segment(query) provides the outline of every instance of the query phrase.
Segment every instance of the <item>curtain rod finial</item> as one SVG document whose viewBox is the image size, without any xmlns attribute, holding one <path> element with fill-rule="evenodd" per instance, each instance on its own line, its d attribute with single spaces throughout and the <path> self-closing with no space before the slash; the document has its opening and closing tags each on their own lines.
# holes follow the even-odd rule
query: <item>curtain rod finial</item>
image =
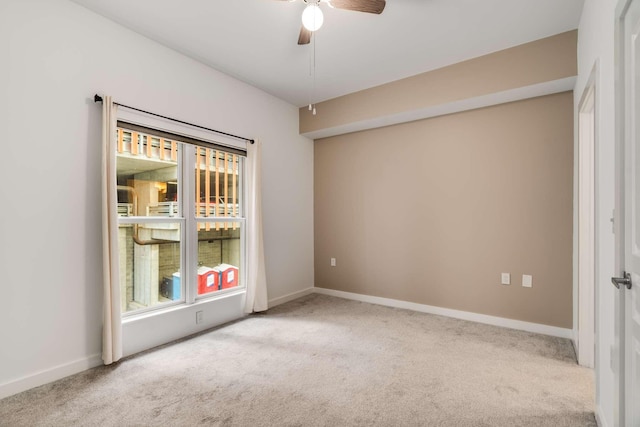
<svg viewBox="0 0 640 427">
<path fill-rule="evenodd" d="M 103 100 L 103 99 L 100 95 L 96 94 L 94 96 L 94 102 L 102 102 Z"/>
</svg>

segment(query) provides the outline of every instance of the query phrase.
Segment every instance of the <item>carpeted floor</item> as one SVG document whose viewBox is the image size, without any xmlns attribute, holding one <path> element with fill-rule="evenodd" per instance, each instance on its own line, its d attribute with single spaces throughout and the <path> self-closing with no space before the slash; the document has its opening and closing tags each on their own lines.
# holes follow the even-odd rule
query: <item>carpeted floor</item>
<svg viewBox="0 0 640 427">
<path fill-rule="evenodd" d="M 0 401 L 0 426 L 190 426 L 194 425 L 237 426 L 595 426 L 593 371 L 577 366 L 572 345 L 568 340 L 314 294 L 191 338 L 131 357 L 111 366 L 96 368 Z"/>
</svg>

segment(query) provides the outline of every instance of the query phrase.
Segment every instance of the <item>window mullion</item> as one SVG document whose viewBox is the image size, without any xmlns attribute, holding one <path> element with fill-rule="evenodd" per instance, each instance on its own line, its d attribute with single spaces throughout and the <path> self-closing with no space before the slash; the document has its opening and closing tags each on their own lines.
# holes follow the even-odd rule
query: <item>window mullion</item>
<svg viewBox="0 0 640 427">
<path fill-rule="evenodd" d="M 185 235 L 183 249 L 185 260 L 182 274 L 185 279 L 185 300 L 187 304 L 191 304 L 195 302 L 197 291 L 196 287 L 197 277 L 196 273 L 198 260 L 198 237 L 196 228 L 195 213 L 195 147 L 189 144 L 183 144 L 182 158 L 179 164 L 181 168 L 182 184 L 183 195 L 182 198 L 183 203 L 182 207 L 185 223 L 184 231 Z"/>
</svg>

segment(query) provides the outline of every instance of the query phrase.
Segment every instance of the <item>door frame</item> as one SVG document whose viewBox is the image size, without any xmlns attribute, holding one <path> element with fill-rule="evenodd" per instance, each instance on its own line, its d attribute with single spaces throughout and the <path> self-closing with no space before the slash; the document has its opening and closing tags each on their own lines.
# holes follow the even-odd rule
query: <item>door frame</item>
<svg viewBox="0 0 640 427">
<path fill-rule="evenodd" d="M 576 272 L 577 284 L 577 318 L 576 351 L 579 364 L 594 369 L 596 362 L 596 310 L 597 298 L 595 290 L 596 264 L 596 158 L 598 111 L 597 102 L 598 61 L 596 60 L 581 96 L 578 106 L 577 201 L 577 268 Z"/>
</svg>

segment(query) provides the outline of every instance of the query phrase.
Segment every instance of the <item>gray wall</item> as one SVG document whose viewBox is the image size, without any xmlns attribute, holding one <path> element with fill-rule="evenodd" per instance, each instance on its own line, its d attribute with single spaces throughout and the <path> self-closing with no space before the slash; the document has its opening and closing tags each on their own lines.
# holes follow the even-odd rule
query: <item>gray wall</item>
<svg viewBox="0 0 640 427">
<path fill-rule="evenodd" d="M 0 326 L 0 396 L 64 376 L 100 362 L 102 319 L 102 259 L 100 175 L 101 108 L 92 101 L 93 93 L 112 95 L 118 102 L 239 135 L 263 140 L 263 205 L 268 289 L 271 300 L 313 287 L 312 141 L 298 134 L 298 108 L 158 44 L 66 0 L 4 0 L 0 2 L 0 128 L 4 134 L 0 173 L 2 200 L 6 203 L 0 223 L 2 287 Z M 184 319 L 174 319 L 167 329 L 177 334 L 192 332 L 196 317 L 187 312 Z M 239 302 L 233 312 L 241 315 Z"/>
</svg>

